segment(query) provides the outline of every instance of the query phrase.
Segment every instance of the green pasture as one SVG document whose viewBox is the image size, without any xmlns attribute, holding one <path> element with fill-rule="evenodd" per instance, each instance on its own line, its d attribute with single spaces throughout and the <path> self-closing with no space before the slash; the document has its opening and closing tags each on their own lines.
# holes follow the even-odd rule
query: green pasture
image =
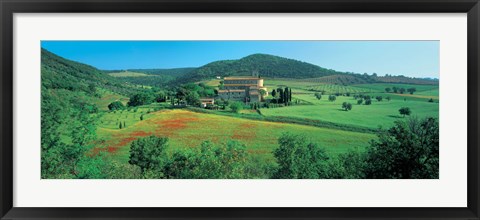
<svg viewBox="0 0 480 220">
<path fill-rule="evenodd" d="M 391 101 L 384 100 L 380 102 L 372 98 L 372 105 L 358 105 L 356 100 L 352 97 L 342 96 L 338 96 L 335 102 L 328 101 L 328 95 L 323 95 L 322 99 L 318 100 L 313 94 L 301 94 L 294 97 L 312 103 L 312 105 L 306 105 L 292 106 L 279 108 L 261 109 L 262 114 L 266 116 L 276 116 L 295 117 L 307 119 L 321 120 L 341 124 L 351 125 L 370 128 L 377 128 L 378 126 L 389 127 L 393 124 L 395 120 L 402 120 L 403 118 L 398 111 L 401 107 L 409 107 L 412 111 L 412 115 L 423 117 L 427 116 L 438 117 L 438 111 L 439 107 L 438 102 L 429 103 L 428 99 L 415 97 L 394 95 L 390 95 Z M 344 111 L 341 107 L 343 102 L 350 102 L 353 106 L 352 111 Z M 372 92 L 372 96 L 378 95 Z M 387 96 L 384 94 L 378 94 L 381 95 Z"/>
</svg>

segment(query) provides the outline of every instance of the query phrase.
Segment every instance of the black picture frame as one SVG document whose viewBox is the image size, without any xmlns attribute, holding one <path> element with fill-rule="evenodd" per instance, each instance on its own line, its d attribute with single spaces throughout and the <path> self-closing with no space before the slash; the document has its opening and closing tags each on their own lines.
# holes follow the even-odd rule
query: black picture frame
<svg viewBox="0 0 480 220">
<path fill-rule="evenodd" d="M 1 126 L 0 139 L 0 219 L 168 219 L 380 219 L 388 218 L 407 219 L 479 219 L 479 154 L 478 145 L 480 136 L 478 132 L 479 114 L 480 75 L 479 62 L 479 19 L 480 7 L 477 0 L 319 0 L 186 0 L 87 0 L 83 1 L 51 0 L 0 0 L 1 23 L 0 29 L 1 35 L 0 47 L 2 51 L 0 56 L 1 106 L 0 122 Z M 254 12 L 271 13 L 304 13 L 414 13 L 468 13 L 468 120 L 468 207 L 464 208 L 21 208 L 13 207 L 13 113 L 13 13 L 86 13 L 169 13 L 176 12 L 215 13 L 219 12 L 236 13 Z"/>
</svg>

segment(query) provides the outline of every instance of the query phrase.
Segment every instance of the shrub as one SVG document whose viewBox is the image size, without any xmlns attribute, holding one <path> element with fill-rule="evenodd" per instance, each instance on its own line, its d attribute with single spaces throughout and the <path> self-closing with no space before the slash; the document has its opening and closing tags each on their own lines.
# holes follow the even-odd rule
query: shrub
<svg viewBox="0 0 480 220">
<path fill-rule="evenodd" d="M 111 111 L 118 110 L 123 110 L 125 107 L 122 102 L 118 101 L 115 101 L 113 102 L 108 105 L 108 109 Z"/>
</svg>

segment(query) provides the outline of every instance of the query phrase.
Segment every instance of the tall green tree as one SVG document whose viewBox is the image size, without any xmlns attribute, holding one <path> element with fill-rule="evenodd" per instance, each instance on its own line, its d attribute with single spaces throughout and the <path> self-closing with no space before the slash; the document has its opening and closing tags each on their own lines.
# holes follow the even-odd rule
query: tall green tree
<svg viewBox="0 0 480 220">
<path fill-rule="evenodd" d="M 200 99 L 200 97 L 198 93 L 193 91 L 189 92 L 188 93 L 186 96 L 186 100 L 187 104 L 195 106 L 199 106 L 201 104 Z"/>
<path fill-rule="evenodd" d="M 367 163 L 366 174 L 367 178 L 372 178 L 391 179 L 395 178 L 408 179 L 434 179 L 439 177 L 439 127 L 438 120 L 434 118 L 428 118 L 420 119 L 413 117 L 405 121 L 396 121 L 394 126 L 386 131 L 380 132 L 377 139 L 373 140 L 367 150 L 366 165 Z"/>
<path fill-rule="evenodd" d="M 154 171 L 162 170 L 167 158 L 166 155 L 166 149 L 168 146 L 168 138 L 164 137 L 148 136 L 150 137 L 140 138 L 132 142 L 130 146 L 130 150 L 129 163 L 136 166 L 140 167 L 142 173 L 145 173 L 146 170 L 156 170 Z"/>
<path fill-rule="evenodd" d="M 289 89 L 290 88 L 286 87 L 284 89 L 283 95 L 284 93 L 284 99 L 283 97 L 284 103 L 288 103 L 289 101 Z"/>
<path fill-rule="evenodd" d="M 284 93 L 282 89 L 280 88 L 278 88 L 277 91 L 279 93 L 279 97 L 278 102 L 280 103 L 284 103 Z"/>
<path fill-rule="evenodd" d="M 411 111 L 409 107 L 403 107 L 399 109 L 399 113 L 405 117 L 405 115 L 410 115 L 411 113 Z"/>
<path fill-rule="evenodd" d="M 128 101 L 128 106 L 137 106 L 149 104 L 153 102 L 154 100 L 154 96 L 152 93 L 146 92 L 141 92 L 143 93 L 138 93 L 131 96 L 129 102 Z"/>
<path fill-rule="evenodd" d="M 273 177 L 281 179 L 315 179 L 327 177 L 328 173 L 326 169 L 328 157 L 324 149 L 311 142 L 307 142 L 305 136 L 296 135 L 285 133 L 278 139 L 279 147 L 274 151 L 274 155 L 279 166 Z"/>
<path fill-rule="evenodd" d="M 343 102 L 342 105 L 342 109 L 345 109 L 343 110 L 348 111 L 352 109 L 352 104 L 347 102 Z"/>
</svg>

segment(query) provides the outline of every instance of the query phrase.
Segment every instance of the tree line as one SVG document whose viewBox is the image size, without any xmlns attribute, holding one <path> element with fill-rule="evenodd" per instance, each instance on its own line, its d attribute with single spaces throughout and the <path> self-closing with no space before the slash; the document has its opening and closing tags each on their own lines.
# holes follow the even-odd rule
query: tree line
<svg viewBox="0 0 480 220">
<path fill-rule="evenodd" d="M 392 92 L 395 93 L 404 94 L 406 90 L 409 94 L 414 94 L 415 91 L 416 93 L 416 88 L 413 87 L 405 89 L 406 88 L 400 87 L 391 87 L 393 88 L 388 87 L 384 90 L 388 93 Z"/>
</svg>

